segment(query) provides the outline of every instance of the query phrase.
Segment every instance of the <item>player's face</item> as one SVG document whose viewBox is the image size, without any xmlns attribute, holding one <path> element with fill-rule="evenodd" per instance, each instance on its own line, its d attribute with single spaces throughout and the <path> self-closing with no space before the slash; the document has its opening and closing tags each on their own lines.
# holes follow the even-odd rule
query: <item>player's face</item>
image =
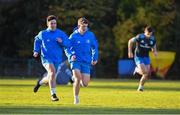
<svg viewBox="0 0 180 115">
<path fill-rule="evenodd" d="M 88 24 L 84 23 L 80 25 L 79 24 L 79 28 L 83 31 L 86 31 L 88 27 Z"/>
<path fill-rule="evenodd" d="M 147 38 L 150 38 L 152 36 L 152 32 L 148 32 L 146 29 L 144 33 Z"/>
<path fill-rule="evenodd" d="M 48 22 L 47 21 L 47 25 L 50 30 L 55 30 L 57 26 L 57 24 L 56 20 L 52 20 Z"/>
</svg>

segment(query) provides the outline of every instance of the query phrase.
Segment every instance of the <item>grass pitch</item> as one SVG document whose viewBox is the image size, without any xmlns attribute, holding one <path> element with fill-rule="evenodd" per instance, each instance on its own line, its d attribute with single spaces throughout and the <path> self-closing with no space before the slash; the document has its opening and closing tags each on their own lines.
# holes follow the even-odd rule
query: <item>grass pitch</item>
<svg viewBox="0 0 180 115">
<path fill-rule="evenodd" d="M 28 80 L 24 79 L 0 79 L 0 114 L 62 114 L 60 113 L 67 114 L 73 113 L 78 114 L 110 114 L 131 113 L 142 114 L 140 113 L 149 114 L 157 113 L 160 114 L 180 114 L 180 81 L 149 80 L 146 84 L 144 92 L 138 92 L 136 91 L 138 84 L 138 80 L 123 80 L 119 79 L 109 80 L 108 79 L 104 80 L 92 80 L 88 88 L 81 88 L 80 95 L 80 105 L 73 105 L 72 85 L 71 84 L 63 86 L 59 85 L 57 87 L 57 94 L 60 98 L 60 101 L 56 102 L 52 102 L 50 99 L 49 88 L 45 86 L 40 87 L 40 89 L 37 93 L 33 93 L 33 88 L 36 81 L 35 79 Z"/>
</svg>

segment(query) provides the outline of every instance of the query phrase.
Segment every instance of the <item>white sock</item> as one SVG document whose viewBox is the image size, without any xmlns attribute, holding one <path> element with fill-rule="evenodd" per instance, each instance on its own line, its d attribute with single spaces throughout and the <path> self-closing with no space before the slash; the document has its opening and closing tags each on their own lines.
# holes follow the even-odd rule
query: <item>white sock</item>
<svg viewBox="0 0 180 115">
<path fill-rule="evenodd" d="M 43 80 L 42 79 L 39 83 L 39 85 L 42 85 L 43 84 Z"/>
<path fill-rule="evenodd" d="M 76 99 L 80 98 L 78 96 L 74 96 L 75 100 Z"/>
<path fill-rule="evenodd" d="M 140 85 L 139 85 L 138 89 L 144 89 L 144 86 Z"/>
<path fill-rule="evenodd" d="M 48 76 L 44 76 L 39 83 L 40 85 L 47 84 L 49 80 Z"/>
<path fill-rule="evenodd" d="M 51 95 L 56 94 L 56 92 L 55 88 L 51 88 L 50 91 Z"/>
<path fill-rule="evenodd" d="M 78 96 L 74 96 L 74 104 L 79 104 L 79 97 Z"/>
</svg>

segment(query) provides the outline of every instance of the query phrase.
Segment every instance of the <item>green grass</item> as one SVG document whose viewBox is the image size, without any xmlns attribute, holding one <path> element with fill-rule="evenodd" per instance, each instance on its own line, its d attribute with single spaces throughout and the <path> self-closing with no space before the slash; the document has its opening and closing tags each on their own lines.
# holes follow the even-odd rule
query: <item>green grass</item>
<svg viewBox="0 0 180 115">
<path fill-rule="evenodd" d="M 148 81 L 145 87 L 145 92 L 137 92 L 136 89 L 138 84 L 138 80 L 123 80 L 119 79 L 109 80 L 92 80 L 88 88 L 81 88 L 80 95 L 80 105 L 73 105 L 72 85 L 68 85 L 64 86 L 58 85 L 57 88 L 57 94 L 60 98 L 60 101 L 56 102 L 51 102 L 50 99 L 49 88 L 46 86 L 42 86 L 36 94 L 32 92 L 32 90 L 36 81 L 35 79 L 31 80 L 27 80 L 23 79 L 22 80 L 14 79 L 0 79 L 0 114 L 14 113 L 15 114 L 47 114 L 70 113 L 87 113 L 91 114 L 94 113 L 98 114 L 99 113 L 104 114 L 104 113 L 108 114 L 112 113 L 116 114 L 123 113 L 150 113 L 150 114 L 154 113 L 165 114 L 176 113 L 180 114 L 180 81 L 172 81 L 156 80 L 158 81 L 152 80 Z"/>
</svg>

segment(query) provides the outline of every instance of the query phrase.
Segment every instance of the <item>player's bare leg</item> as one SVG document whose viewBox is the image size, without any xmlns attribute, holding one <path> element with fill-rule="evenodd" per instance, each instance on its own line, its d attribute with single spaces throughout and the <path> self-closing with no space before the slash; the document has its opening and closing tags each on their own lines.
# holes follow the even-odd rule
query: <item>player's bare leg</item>
<svg viewBox="0 0 180 115">
<path fill-rule="evenodd" d="M 139 63 L 138 68 L 140 71 L 141 74 L 142 72 L 142 76 L 139 83 L 138 91 L 143 91 L 144 89 L 144 85 L 146 81 L 148 78 L 149 74 L 149 70 L 150 66 L 147 66 L 143 64 L 140 64 Z"/>
<path fill-rule="evenodd" d="M 143 74 L 141 70 L 136 66 L 134 72 L 133 71 L 133 76 L 137 77 L 139 77 L 137 78 L 142 77 Z"/>
<path fill-rule="evenodd" d="M 90 74 L 82 74 L 82 80 L 79 82 L 81 82 L 81 86 L 86 87 L 88 86 L 90 79 Z"/>
<path fill-rule="evenodd" d="M 80 70 L 76 69 L 74 69 L 73 71 L 72 69 L 74 80 L 73 88 L 74 100 L 74 104 L 78 104 L 79 102 L 79 96 L 80 86 L 80 82 L 82 78 L 82 76 Z"/>
<path fill-rule="evenodd" d="M 45 74 L 43 74 L 42 78 L 39 79 L 36 84 L 33 90 L 35 94 L 37 91 L 38 91 L 41 85 L 48 85 L 49 79 L 48 75 L 47 74 L 46 72 Z"/>
<path fill-rule="evenodd" d="M 51 96 L 51 100 L 54 101 L 58 101 L 59 100 L 56 95 L 56 89 L 55 91 L 56 84 L 56 80 L 55 76 L 56 72 L 55 68 L 53 64 L 47 64 L 45 67 L 48 73 L 49 82 L 48 80 L 49 84 L 49 85 Z"/>
</svg>

